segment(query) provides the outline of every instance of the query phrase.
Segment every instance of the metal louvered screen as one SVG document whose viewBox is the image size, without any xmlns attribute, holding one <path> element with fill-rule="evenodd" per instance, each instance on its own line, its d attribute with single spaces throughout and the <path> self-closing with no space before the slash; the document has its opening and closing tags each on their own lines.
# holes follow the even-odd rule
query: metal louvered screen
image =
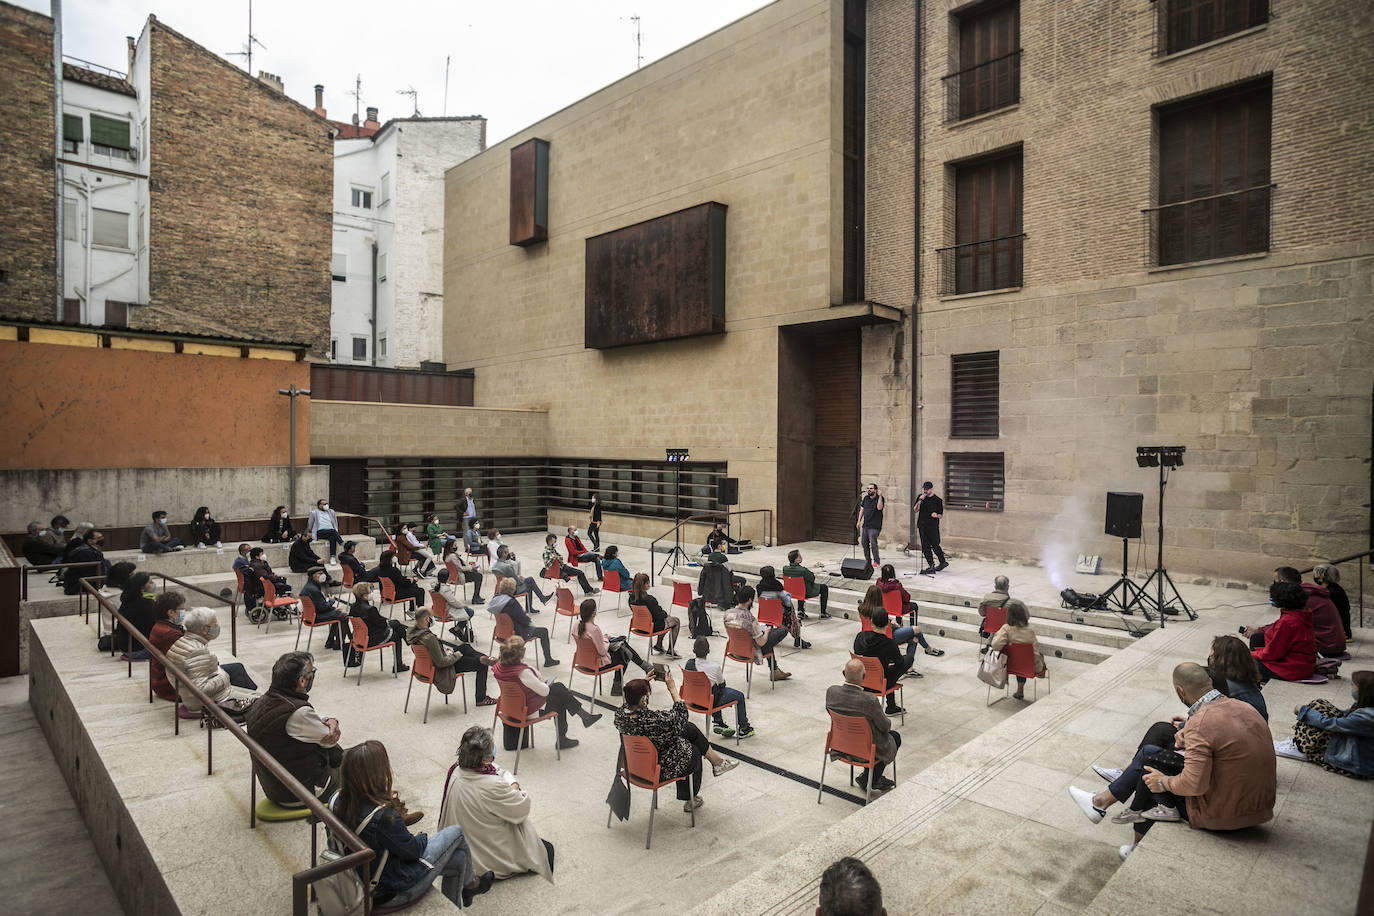
<svg viewBox="0 0 1374 916">
<path fill-rule="evenodd" d="M 1004 452 L 974 452 L 970 453 L 945 453 L 945 505 L 947 509 L 966 509 L 992 511 L 1004 510 L 1005 489 Z"/>
<path fill-rule="evenodd" d="M 996 438 L 999 434 L 999 351 L 978 352 L 951 356 L 951 438 Z"/>
</svg>

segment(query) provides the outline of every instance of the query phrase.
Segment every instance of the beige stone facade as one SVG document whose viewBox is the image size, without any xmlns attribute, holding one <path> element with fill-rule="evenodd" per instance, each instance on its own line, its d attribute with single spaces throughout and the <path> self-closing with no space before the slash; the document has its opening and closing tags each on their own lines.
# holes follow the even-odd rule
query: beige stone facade
<svg viewBox="0 0 1374 916">
<path fill-rule="evenodd" d="M 475 453 L 508 457 L 544 457 L 548 448 L 547 411 L 528 409 L 489 409 L 485 408 L 320 400 L 311 400 L 310 453 L 318 460 L 354 459 L 398 455 L 398 444 L 405 444 L 399 455 L 461 455 Z"/>
</svg>

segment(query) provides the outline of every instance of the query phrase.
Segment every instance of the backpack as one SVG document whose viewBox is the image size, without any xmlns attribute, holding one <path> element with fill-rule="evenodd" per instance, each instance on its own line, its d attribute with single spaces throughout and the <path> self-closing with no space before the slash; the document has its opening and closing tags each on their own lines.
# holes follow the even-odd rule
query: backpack
<svg viewBox="0 0 1374 916">
<path fill-rule="evenodd" d="M 312 883 L 320 916 L 362 916 L 366 912 L 368 899 L 375 890 L 389 857 L 389 852 L 384 851 L 376 861 L 376 867 L 372 878 L 365 883 L 359 871 L 372 863 L 365 863 L 359 868 L 346 869 Z M 349 854 L 330 835 L 326 849 L 320 853 L 320 864 L 325 866 Z M 378 805 L 357 827 L 353 833 L 360 836 L 365 828 L 380 810 Z M 337 792 L 329 802 L 332 811 L 337 801 Z"/>
<path fill-rule="evenodd" d="M 714 634 L 709 615 L 706 609 L 706 600 L 701 597 L 696 597 L 689 603 L 687 611 L 688 615 L 689 635 L 693 638 L 714 636 Z"/>
</svg>

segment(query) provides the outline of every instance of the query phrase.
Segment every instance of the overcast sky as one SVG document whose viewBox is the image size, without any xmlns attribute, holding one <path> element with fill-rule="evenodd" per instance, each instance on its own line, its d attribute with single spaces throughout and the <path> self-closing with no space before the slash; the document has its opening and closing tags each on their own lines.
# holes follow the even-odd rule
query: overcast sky
<svg viewBox="0 0 1374 916">
<path fill-rule="evenodd" d="M 411 100 L 397 91 L 415 88 L 421 115 L 445 115 L 445 58 L 451 56 L 446 114 L 488 117 L 488 143 L 494 143 L 634 70 L 636 64 L 635 25 L 629 17 L 639 14 L 645 65 L 767 4 L 761 0 L 515 0 L 508 2 L 417 0 L 254 0 L 253 33 L 264 47 L 254 47 L 253 68 L 281 75 L 289 96 L 313 107 L 313 85 L 325 85 L 325 105 L 332 119 L 348 121 L 355 110 L 354 79 L 362 75 L 361 107 L 377 106 L 381 120 L 412 114 Z M 220 55 L 243 49 L 248 33 L 248 0 L 64 0 L 64 53 L 122 71 L 127 70 L 126 35 L 138 36 L 148 13 Z M 21 6 L 49 13 L 48 0 L 16 0 Z"/>
</svg>

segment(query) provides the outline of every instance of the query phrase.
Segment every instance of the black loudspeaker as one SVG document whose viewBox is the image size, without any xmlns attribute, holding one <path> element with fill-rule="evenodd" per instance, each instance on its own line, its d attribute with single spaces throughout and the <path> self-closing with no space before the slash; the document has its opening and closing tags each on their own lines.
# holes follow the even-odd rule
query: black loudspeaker
<svg viewBox="0 0 1374 916">
<path fill-rule="evenodd" d="M 1108 492 L 1105 523 L 1105 534 L 1120 538 L 1140 538 L 1142 533 L 1143 494 L 1128 492 Z"/>
<path fill-rule="evenodd" d="M 841 573 L 844 578 L 866 580 L 871 578 L 873 570 L 870 564 L 861 558 L 847 558 L 842 561 Z"/>
<path fill-rule="evenodd" d="M 725 477 L 718 480 L 717 487 L 717 499 L 720 504 L 726 506 L 730 506 L 738 504 L 739 499 L 738 494 L 738 489 L 739 483 L 738 478 Z"/>
</svg>

